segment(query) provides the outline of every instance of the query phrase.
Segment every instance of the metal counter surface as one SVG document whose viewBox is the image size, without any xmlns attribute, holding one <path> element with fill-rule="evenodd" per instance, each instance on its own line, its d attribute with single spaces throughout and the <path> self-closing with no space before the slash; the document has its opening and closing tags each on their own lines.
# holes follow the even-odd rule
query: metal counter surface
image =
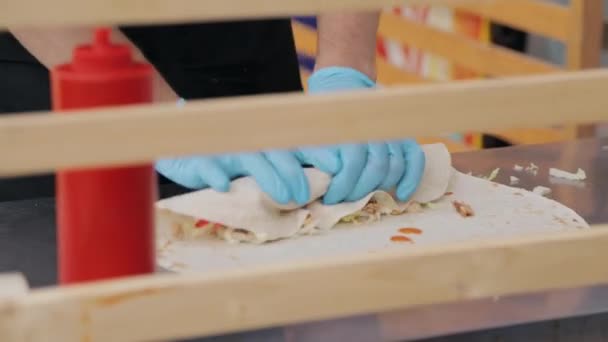
<svg viewBox="0 0 608 342">
<path fill-rule="evenodd" d="M 554 291 L 510 297 L 498 298 L 422 307 L 408 310 L 331 320 L 202 339 L 199 341 L 343 341 L 412 340 L 541 321 L 569 318 L 564 320 L 498 329 L 457 336 L 435 338 L 428 341 L 517 341 L 521 340 L 548 341 L 608 341 L 608 314 L 602 315 L 597 313 L 608 312 L 608 285 L 602 286 Z M 521 180 L 517 186 L 530 190 L 539 185 L 552 188 L 550 197 L 574 209 L 591 224 L 608 222 L 608 139 L 595 139 L 567 143 L 505 148 L 454 154 L 453 164 L 458 170 L 476 175 L 489 175 L 494 168 L 501 168 L 496 181 L 505 184 L 510 184 L 510 176 L 517 176 Z M 56 284 L 56 261 L 54 201 L 51 197 L 19 201 L 0 202 L 0 272 L 17 271 L 24 273 L 32 287 Z M 581 167 L 588 177 L 583 183 L 552 179 L 547 175 L 550 166 L 574 172 Z M 531 162 L 539 167 L 537 175 L 513 171 L 514 165 L 528 166 Z M 161 195 L 167 196 L 176 192 L 176 187 L 161 188 Z M 596 316 L 578 318 L 570 318 L 591 314 Z"/>
</svg>

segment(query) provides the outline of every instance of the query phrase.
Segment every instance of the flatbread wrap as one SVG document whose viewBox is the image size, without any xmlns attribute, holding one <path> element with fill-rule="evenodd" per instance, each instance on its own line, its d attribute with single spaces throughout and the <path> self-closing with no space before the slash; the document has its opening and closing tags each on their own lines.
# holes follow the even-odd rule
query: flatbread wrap
<svg viewBox="0 0 608 342">
<path fill-rule="evenodd" d="M 404 203 L 397 201 L 392 193 L 381 191 L 374 192 L 359 201 L 342 203 L 335 205 L 323 205 L 320 199 L 327 191 L 331 180 L 330 176 L 316 169 L 305 169 L 311 191 L 311 203 L 302 206 L 290 205 L 279 205 L 266 196 L 251 177 L 240 178 L 232 182 L 230 191 L 226 193 L 217 192 L 211 189 L 196 191 L 158 201 L 156 205 L 158 214 L 169 218 L 171 222 L 170 235 L 175 239 L 186 240 L 208 238 L 217 238 L 232 242 L 261 243 L 303 235 L 319 233 L 330 229 L 340 222 L 353 224 L 374 222 L 387 215 L 399 215 L 421 210 L 421 204 L 437 200 L 445 194 L 452 172 L 450 154 L 443 144 L 423 145 L 426 161 L 424 173 L 419 188 L 410 200 Z"/>
</svg>

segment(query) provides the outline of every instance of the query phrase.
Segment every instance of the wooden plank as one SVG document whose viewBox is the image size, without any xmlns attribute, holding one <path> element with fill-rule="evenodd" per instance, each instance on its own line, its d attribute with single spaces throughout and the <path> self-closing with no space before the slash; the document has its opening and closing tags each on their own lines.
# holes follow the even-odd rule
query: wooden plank
<svg viewBox="0 0 608 342">
<path fill-rule="evenodd" d="M 315 30 L 305 25 L 293 20 L 291 25 L 293 31 L 296 49 L 297 51 L 305 53 L 311 56 L 316 56 L 317 52 L 317 35 Z"/>
<path fill-rule="evenodd" d="M 413 73 L 408 72 L 396 67 L 380 56 L 376 61 L 378 80 L 380 84 L 389 86 L 393 85 L 414 84 L 430 83 L 431 81 L 424 78 Z"/>
<path fill-rule="evenodd" d="M 566 43 L 567 48 L 566 63 L 569 69 L 576 70 L 599 67 L 601 55 L 603 27 L 603 0 L 571 0 L 571 14 L 572 28 L 571 33 Z M 587 138 L 596 136 L 596 129 L 595 125 L 578 125 L 570 129 L 573 138 Z"/>
<path fill-rule="evenodd" d="M 576 70 L 587 68 L 595 68 L 600 66 L 600 59 L 602 42 L 603 26 L 603 0 L 571 0 L 571 19 L 573 23 L 571 33 L 566 42 L 567 46 L 567 66 L 569 69 Z"/>
<path fill-rule="evenodd" d="M 439 143 L 444 144 L 450 153 L 467 152 L 476 150 L 475 148 L 454 140 L 449 138 L 441 137 L 423 137 L 415 139 L 420 144 L 430 144 Z"/>
<path fill-rule="evenodd" d="M 573 139 L 564 129 L 548 127 L 546 128 L 511 129 L 503 130 L 492 130 L 484 132 L 484 133 L 492 135 L 505 140 L 510 143 L 518 145 L 521 144 L 541 144 L 561 142 Z"/>
<path fill-rule="evenodd" d="M 24 276 L 20 273 L 0 273 L 0 301 L 5 299 L 23 295 L 27 293 L 28 289 L 28 285 L 26 280 Z"/>
<path fill-rule="evenodd" d="M 340 258 L 308 261 L 301 263 L 222 273 L 204 274 L 146 276 L 67 287 L 38 290 L 0 305 L 0 340 L 5 341 L 46 341 L 128 341 L 172 339 L 216 334 L 367 313 L 410 308 L 416 306 L 526 293 L 550 289 L 561 289 L 595 285 L 608 281 L 608 268 L 604 267 L 608 256 L 608 227 L 602 226 L 591 230 L 485 241 L 474 241 L 449 245 L 405 249 L 401 252 L 384 252 Z"/>
<path fill-rule="evenodd" d="M 487 19 L 500 23 L 512 26 L 526 31 L 542 35 L 562 41 L 567 41 L 573 26 L 570 13 L 569 8 L 567 7 L 541 0 L 494 0 L 496 1 L 481 3 L 474 3 L 463 5 L 451 6 L 455 8 L 475 13 Z"/>
<path fill-rule="evenodd" d="M 0 119 L 0 176 L 47 171 L 57 168 L 106 165 L 151 160 L 161 157 L 202 153 L 217 153 L 337 143 L 438 135 L 461 131 L 480 131 L 499 128 L 535 127 L 559 124 L 595 122 L 605 119 L 608 106 L 608 69 L 506 79 L 465 81 L 346 92 L 313 96 L 301 94 L 283 94 L 193 101 L 180 108 L 172 104 L 145 105 L 77 111 L 71 115 L 50 115 L 42 113 L 4 115 Z"/>
<path fill-rule="evenodd" d="M 444 31 L 394 15 L 384 15 L 381 19 L 379 30 L 379 34 L 385 37 L 393 39 L 403 44 L 414 46 L 428 52 L 442 56 L 455 63 L 482 74 L 494 76 L 509 76 L 527 74 L 548 73 L 560 70 L 557 66 L 552 65 L 531 57 L 525 56 L 502 47 L 478 42 L 455 33 Z"/>
<path fill-rule="evenodd" d="M 465 3 L 494 0 L 338 0 L 331 1 L 319 0 L 224 0 L 220 1 L 212 0 L 122 0 L 118 1 L 96 0 L 83 1 L 79 0 L 0 0 L 0 27 L 22 26 L 61 25 L 71 26 L 90 24 L 135 24 L 168 23 L 252 18 L 259 17 L 287 17 L 295 15 L 305 15 L 341 9 L 364 10 L 377 9 L 394 6 L 398 4 L 445 4 L 457 2 Z"/>
<path fill-rule="evenodd" d="M 294 36 L 294 40 L 297 52 L 306 54 L 310 56 L 316 56 L 317 45 L 316 36 L 315 32 L 310 28 L 292 19 L 291 24 Z M 300 74 L 302 85 L 304 91 L 308 91 L 308 79 L 312 73 L 310 71 L 306 70 L 302 67 L 300 67 Z"/>
</svg>

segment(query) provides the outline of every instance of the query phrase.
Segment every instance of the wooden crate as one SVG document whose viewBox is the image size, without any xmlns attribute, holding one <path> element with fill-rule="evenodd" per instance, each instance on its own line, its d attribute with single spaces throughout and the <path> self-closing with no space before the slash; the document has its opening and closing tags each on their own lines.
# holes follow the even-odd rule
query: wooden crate
<svg viewBox="0 0 608 342">
<path fill-rule="evenodd" d="M 386 253 L 268 267 L 256 270 L 200 275 L 155 275 L 28 291 L 18 276 L 0 280 L 0 341 L 156 340 L 227 332 L 437 303 L 607 283 L 608 227 L 598 226 L 581 232 L 429 247 L 395 253 Z M 405 136 L 431 136 L 459 130 L 488 130 L 515 127 L 542 127 L 555 124 L 592 123 L 606 119 L 608 71 L 597 70 L 557 73 L 555 67 L 493 47 L 474 48 L 470 41 L 460 40 L 455 49 L 458 58 L 474 57 L 469 65 L 483 72 L 493 71 L 502 78 L 315 96 L 290 94 L 193 101 L 179 108 L 166 104 L 84 110 L 82 115 L 57 116 L 45 112 L 0 117 L 0 176 L 9 176 L 77 166 L 97 166 L 155 159 L 170 155 L 287 147 L 305 144 L 327 144 L 354 140 L 391 139 Z M 177 7 L 174 0 L 122 0 L 119 7 L 109 7 L 106 0 L 1 0 L 0 25 L 169 22 L 187 20 L 300 14 L 341 8 L 364 9 L 395 5 L 395 1 L 383 0 L 296 1 L 264 0 L 232 0 L 212 1 L 184 0 Z M 466 0 L 458 4 L 481 10 L 500 5 L 504 10 L 502 20 L 519 20 L 506 1 L 479 0 L 479 5 Z M 536 28 L 578 39 L 587 39 L 570 29 L 545 23 Z M 433 33 L 435 39 L 418 43 L 441 50 L 446 35 Z M 413 36 L 427 29 L 412 23 L 406 24 Z M 532 5 L 532 0 L 511 0 L 515 8 Z M 162 134 L 174 137 L 170 145 L 156 138 Z M 542 75 L 516 77 L 523 69 Z M 572 56 L 574 62 L 587 60 L 584 52 Z M 434 0 L 435 4 L 454 4 L 456 0 Z M 308 286 L 323 279 L 323 286 Z M 551 8 L 553 15 L 564 13 Z M 106 139 L 110 131 L 115 138 Z M 130 149 L 122 148 L 128 141 Z"/>
</svg>

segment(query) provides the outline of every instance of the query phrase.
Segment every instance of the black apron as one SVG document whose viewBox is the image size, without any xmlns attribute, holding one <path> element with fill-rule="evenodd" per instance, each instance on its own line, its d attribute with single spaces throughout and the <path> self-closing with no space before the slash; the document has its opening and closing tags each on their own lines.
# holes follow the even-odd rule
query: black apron
<svg viewBox="0 0 608 342">
<path fill-rule="evenodd" d="M 121 27 L 122 31 L 142 52 L 161 74 L 178 95 L 186 99 L 192 99 L 296 91 L 301 90 L 298 62 L 289 20 L 270 20 L 160 26 Z M 0 33 L 0 114 L 51 109 L 48 71 L 8 33 Z M 54 180 L 52 175 L 13 178 L 0 178 L 0 201 L 54 195 Z M 160 177 L 162 183 L 168 180 Z"/>
</svg>

